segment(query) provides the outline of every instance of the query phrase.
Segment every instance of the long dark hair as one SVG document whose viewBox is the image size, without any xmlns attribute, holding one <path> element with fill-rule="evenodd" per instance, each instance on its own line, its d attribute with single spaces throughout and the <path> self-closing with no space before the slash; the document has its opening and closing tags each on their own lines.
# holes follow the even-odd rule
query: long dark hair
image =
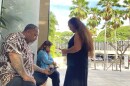
<svg viewBox="0 0 130 86">
<path fill-rule="evenodd" d="M 90 56 L 93 57 L 93 53 L 94 49 L 92 36 L 88 29 L 89 28 L 85 28 L 87 27 L 78 19 L 79 18 L 73 17 L 67 22 L 72 25 L 73 25 L 73 27 L 77 32 L 81 40 L 82 44 L 84 44 L 85 43 L 88 49 L 89 53 Z"/>
<path fill-rule="evenodd" d="M 43 42 L 43 44 L 38 48 L 37 53 L 41 50 L 45 50 L 48 45 L 49 47 L 53 45 L 52 44 L 51 42 L 47 40 L 48 41 Z"/>
</svg>

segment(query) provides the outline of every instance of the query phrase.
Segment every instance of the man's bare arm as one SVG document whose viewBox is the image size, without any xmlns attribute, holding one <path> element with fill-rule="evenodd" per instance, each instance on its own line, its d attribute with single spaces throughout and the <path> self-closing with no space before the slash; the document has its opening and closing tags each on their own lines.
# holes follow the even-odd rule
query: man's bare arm
<svg viewBox="0 0 130 86">
<path fill-rule="evenodd" d="M 35 79 L 31 76 L 28 75 L 24 67 L 23 62 L 21 55 L 20 55 L 16 53 L 9 53 L 9 56 L 11 63 L 12 66 L 23 79 L 25 81 L 30 81 L 34 83 L 36 83 Z"/>
<path fill-rule="evenodd" d="M 34 71 L 38 71 L 39 72 L 44 73 L 44 69 L 43 69 L 39 67 L 35 64 L 32 66 L 34 67 Z"/>
<path fill-rule="evenodd" d="M 23 65 L 23 61 L 21 55 L 20 55 L 16 53 L 9 53 L 9 58 L 11 62 L 12 67 L 16 70 L 19 75 L 23 78 L 26 76 L 27 76 L 27 72 L 25 70 Z"/>
<path fill-rule="evenodd" d="M 37 71 L 45 74 L 50 75 L 49 69 L 45 69 L 38 67 L 35 63 L 34 66 L 34 71 Z"/>
</svg>

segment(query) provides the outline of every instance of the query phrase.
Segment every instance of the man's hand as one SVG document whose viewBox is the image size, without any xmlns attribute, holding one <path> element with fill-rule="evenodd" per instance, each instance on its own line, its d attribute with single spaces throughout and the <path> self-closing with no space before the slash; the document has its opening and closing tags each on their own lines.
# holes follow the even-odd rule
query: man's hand
<svg viewBox="0 0 130 86">
<path fill-rule="evenodd" d="M 34 71 L 37 71 L 43 73 L 47 75 L 50 75 L 51 74 L 49 68 L 48 69 L 44 69 L 39 67 L 35 64 L 34 65 Z"/>
<path fill-rule="evenodd" d="M 49 75 L 51 74 L 49 69 L 44 69 L 43 72 L 44 74 Z"/>
<path fill-rule="evenodd" d="M 23 77 L 24 82 L 25 81 L 29 81 L 34 83 L 35 85 L 36 83 L 36 82 L 33 76 L 31 76 L 27 75 Z"/>
</svg>

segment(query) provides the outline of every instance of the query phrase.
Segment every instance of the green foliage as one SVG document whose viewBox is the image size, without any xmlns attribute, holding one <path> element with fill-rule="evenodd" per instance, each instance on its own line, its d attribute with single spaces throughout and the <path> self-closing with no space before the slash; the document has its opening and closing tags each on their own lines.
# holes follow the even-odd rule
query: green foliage
<svg viewBox="0 0 130 86">
<path fill-rule="evenodd" d="M 97 28 L 91 28 L 89 29 L 91 33 L 93 36 L 96 35 L 97 35 Z"/>
<path fill-rule="evenodd" d="M 53 43 L 53 44 L 51 48 L 51 53 L 52 57 L 53 57 L 57 56 L 55 54 L 56 49 L 55 45 L 56 47 L 55 40 L 55 36 L 54 38 L 56 30 L 55 25 L 57 25 L 58 24 L 54 14 L 51 12 L 50 13 L 50 17 L 49 20 L 50 18 L 49 23 L 50 21 L 49 30 L 49 35 L 48 33 L 49 37 L 48 39 Z"/>
<path fill-rule="evenodd" d="M 51 12 L 50 13 L 50 19 L 49 34 L 49 39 L 53 44 L 53 46 L 51 48 L 51 55 L 54 57 L 62 56 L 61 52 L 59 52 L 58 48 L 66 48 L 66 46 L 70 37 L 71 37 L 73 33 L 71 32 L 66 31 L 64 32 L 56 32 L 56 30 L 55 26 L 58 24 L 54 14 Z"/>
<path fill-rule="evenodd" d="M 75 16 L 74 17 L 80 18 L 78 19 L 83 19 L 87 18 L 88 10 L 89 9 L 88 6 L 88 2 L 85 0 L 74 0 L 72 1 L 73 5 L 74 6 L 70 7 L 70 11 L 71 11 L 69 16 L 71 17 Z"/>
<path fill-rule="evenodd" d="M 121 6 L 125 8 L 124 13 L 123 11 L 124 16 L 123 14 L 123 19 L 125 19 L 129 18 L 129 24 L 130 22 L 130 0 L 124 0 L 123 2 L 125 3 Z"/>
<path fill-rule="evenodd" d="M 67 45 L 70 38 L 73 34 L 72 32 L 66 31 L 64 32 L 55 32 L 54 36 L 52 35 L 48 36 L 50 37 L 49 40 L 51 41 L 53 38 L 53 46 L 51 48 L 51 55 L 54 57 L 62 56 L 61 52 L 60 52 L 59 48 L 67 48 Z M 52 39 L 51 40 L 51 38 L 52 38 Z"/>
<path fill-rule="evenodd" d="M 71 36 L 72 38 L 73 33 L 68 31 L 63 31 L 65 32 L 56 32 L 55 37 L 56 37 L 55 40 L 56 43 L 59 44 L 59 48 L 61 48 L 61 47 L 65 48 L 66 47 L 63 45 L 67 45 L 67 44 L 69 40 Z M 63 46 L 64 46 L 65 47 L 63 47 Z"/>
<path fill-rule="evenodd" d="M 91 32 L 94 34 L 98 33 L 97 32 L 97 26 L 100 24 L 101 20 L 105 20 L 105 24 L 104 22 L 102 29 L 107 28 L 106 31 L 106 33 L 107 41 L 111 42 L 115 41 L 115 31 L 116 33 L 116 40 L 126 40 L 130 38 L 129 31 L 130 31 L 130 27 L 128 26 L 120 26 L 123 25 L 123 19 L 125 19 L 130 18 L 130 0 L 124 0 L 124 5 L 122 5 L 126 8 L 124 9 L 119 9 L 117 8 L 122 6 L 120 5 L 119 1 L 121 0 L 99 0 L 99 1 L 96 8 L 88 8 L 88 2 L 85 0 L 72 0 L 72 4 L 73 4 L 70 8 L 70 17 L 77 17 L 77 18 L 85 20 L 86 18 L 87 27 L 89 27 Z M 73 34 L 70 32 L 55 32 L 55 26 L 57 23 L 56 24 L 55 19 L 50 20 L 55 23 L 50 24 L 50 30 L 49 35 L 50 33 L 49 39 L 56 45 L 55 48 L 61 48 L 63 44 L 63 46 L 67 45 L 68 41 Z M 95 40 L 99 42 L 104 42 L 104 40 L 105 30 L 101 31 L 97 38 Z M 98 9 L 98 6 L 102 7 L 100 8 L 102 9 Z M 53 14 L 52 17 L 53 18 L 54 18 Z M 89 17 L 87 16 L 90 15 Z M 99 27 L 98 29 L 100 29 Z"/>
<path fill-rule="evenodd" d="M 125 40 L 130 39 L 130 32 L 129 34 L 130 30 L 130 26 L 123 26 L 121 27 L 116 29 L 116 38 L 117 42 L 119 40 Z M 110 35 L 110 36 L 107 37 L 107 41 L 111 42 L 115 41 L 114 36 L 115 38 L 115 30 L 113 29 L 108 29 L 107 28 L 106 33 Z M 97 42 L 104 42 L 104 38 L 105 30 L 104 30 L 100 32 L 96 39 Z"/>
<path fill-rule="evenodd" d="M 119 27 L 121 28 L 117 29 L 117 39 L 120 40 L 125 40 L 130 39 L 130 26 L 122 26 L 124 27 Z"/>
<path fill-rule="evenodd" d="M 56 45 L 52 45 L 51 48 L 51 54 L 53 58 L 62 56 L 62 52 L 61 54 L 60 50 L 57 50 Z"/>
<path fill-rule="evenodd" d="M 119 4 L 117 3 L 121 0 L 100 0 L 98 3 L 98 5 L 102 6 L 102 7 L 110 5 L 115 6 Z"/>
<path fill-rule="evenodd" d="M 72 32 L 64 31 L 66 32 L 62 32 L 61 37 L 61 43 L 66 44 L 67 44 L 70 38 L 73 34 Z"/>
<path fill-rule="evenodd" d="M 66 31 L 64 32 L 56 32 L 55 37 L 56 48 L 58 49 L 61 48 L 67 48 L 67 45 L 69 40 L 72 35 L 71 34 L 73 33 Z"/>
<path fill-rule="evenodd" d="M 96 27 L 100 24 L 101 19 L 99 15 L 98 15 L 100 12 L 101 11 L 97 8 L 91 8 L 90 13 L 92 16 L 89 17 L 87 21 L 87 27 L 89 27 L 90 31 L 93 35 L 97 35 L 97 31 Z M 97 15 L 96 16 L 96 14 L 97 14 Z"/>
<path fill-rule="evenodd" d="M 54 14 L 51 12 L 50 13 L 50 18 L 49 22 L 50 20 L 49 31 L 49 40 L 52 42 L 54 42 L 54 37 L 56 30 L 55 25 L 57 25 L 58 24 Z"/>
<path fill-rule="evenodd" d="M 52 45 L 50 50 L 51 52 L 52 57 L 55 57 L 55 45 Z"/>
<path fill-rule="evenodd" d="M 55 52 L 56 57 L 61 57 L 62 55 L 62 53 L 58 51 Z"/>
</svg>

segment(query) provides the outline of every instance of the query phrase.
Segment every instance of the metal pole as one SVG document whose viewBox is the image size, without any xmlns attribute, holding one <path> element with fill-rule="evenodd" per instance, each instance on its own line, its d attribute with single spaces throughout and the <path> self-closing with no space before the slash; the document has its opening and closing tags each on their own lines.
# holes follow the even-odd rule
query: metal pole
<svg viewBox="0 0 130 86">
<path fill-rule="evenodd" d="M 93 35 L 92 37 L 94 41 L 94 45 L 93 43 L 94 49 L 94 65 L 93 63 L 94 66 L 95 71 L 96 69 L 96 62 L 95 58 L 96 60 L 95 49 L 95 37 L 97 37 Z"/>
<path fill-rule="evenodd" d="M 96 71 L 96 64 L 95 57 L 96 59 L 95 50 L 95 36 L 94 38 L 94 68 Z"/>
<path fill-rule="evenodd" d="M 105 40 L 104 45 L 104 70 L 106 70 L 106 29 L 105 27 L 105 31 L 104 42 Z"/>
<path fill-rule="evenodd" d="M 115 60 L 118 58 L 117 53 L 117 44 L 116 33 L 116 29 L 115 32 L 115 43 L 116 49 L 115 53 L 116 55 Z M 117 61 L 116 63 L 116 71 L 117 69 Z"/>
<path fill-rule="evenodd" d="M 108 66 L 108 56 L 107 52 L 108 48 L 107 49 L 108 45 L 107 40 L 106 41 L 106 53 L 105 51 L 106 57 L 106 69 Z"/>
</svg>

